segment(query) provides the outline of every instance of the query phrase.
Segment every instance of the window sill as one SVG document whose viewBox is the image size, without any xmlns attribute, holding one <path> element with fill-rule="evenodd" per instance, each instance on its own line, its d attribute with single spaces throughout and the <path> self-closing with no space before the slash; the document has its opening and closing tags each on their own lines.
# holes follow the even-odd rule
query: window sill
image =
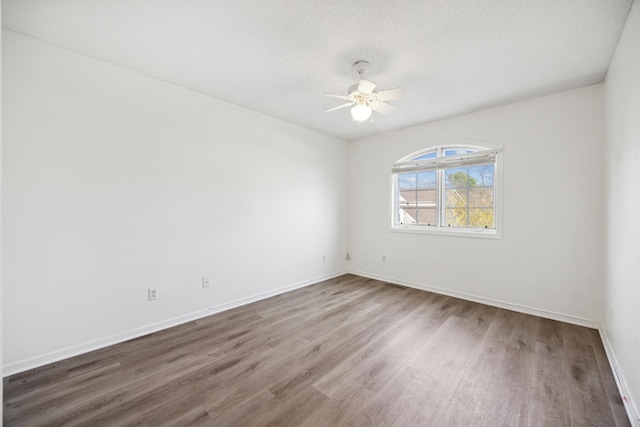
<svg viewBox="0 0 640 427">
<path fill-rule="evenodd" d="M 502 239 L 501 233 L 497 230 L 475 229 L 440 229 L 433 227 L 407 226 L 393 226 L 388 230 L 391 232 L 405 233 L 422 234 L 459 237 L 494 239 Z"/>
</svg>

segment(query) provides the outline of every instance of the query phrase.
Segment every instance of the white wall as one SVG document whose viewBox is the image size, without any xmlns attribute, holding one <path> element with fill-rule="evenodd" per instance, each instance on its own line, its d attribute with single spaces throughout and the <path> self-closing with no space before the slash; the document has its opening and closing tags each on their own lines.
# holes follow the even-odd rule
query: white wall
<svg viewBox="0 0 640 427">
<path fill-rule="evenodd" d="M 3 32 L 4 201 L 4 352 L 5 374 L 209 313 L 208 308 L 241 301 L 282 288 L 304 285 L 345 271 L 347 196 L 347 142 L 9 32 Z M 159 301 L 147 302 L 148 287 L 159 287 Z M 201 276 L 212 276 L 211 289 L 201 289 Z"/>
<path fill-rule="evenodd" d="M 2 259 L 2 213 L 2 182 L 3 170 L 2 159 L 3 147 L 2 134 L 3 136 L 2 127 L 2 103 L 0 103 L 0 307 L 3 307 L 3 289 L 2 278 L 3 274 Z M 3 315 L 0 313 L 0 366 L 3 366 Z M 3 411 L 3 393 L 0 393 L 0 419 L 2 419 Z M 0 82 L 2 79 L 2 57 L 0 54 Z M 2 42 L 2 33 L 0 30 L 0 46 Z M 0 84 L 0 99 L 2 99 L 2 89 Z M 2 17 L 1 8 L 0 5 L 0 21 Z"/>
<path fill-rule="evenodd" d="M 477 300 L 510 307 L 521 306 L 520 310 L 593 326 L 601 319 L 602 191 L 603 87 L 598 85 L 423 125 L 356 141 L 350 145 L 350 198 L 349 245 L 352 272 L 424 288 L 438 288 L 442 292 L 473 297 Z M 390 166 L 400 158 L 417 150 L 456 139 L 471 139 L 504 146 L 504 175 L 503 240 L 398 233 L 389 231 Z M 386 264 L 380 261 L 386 255 Z"/>
<path fill-rule="evenodd" d="M 606 232 L 604 310 L 605 343 L 610 346 L 610 357 L 617 366 L 618 373 L 623 384 L 623 390 L 636 418 L 640 417 L 638 410 L 640 403 L 640 4 L 636 1 L 633 5 L 620 41 L 607 74 L 605 85 L 606 115 L 606 162 L 605 169 L 607 178 L 604 205 L 606 209 Z"/>
</svg>

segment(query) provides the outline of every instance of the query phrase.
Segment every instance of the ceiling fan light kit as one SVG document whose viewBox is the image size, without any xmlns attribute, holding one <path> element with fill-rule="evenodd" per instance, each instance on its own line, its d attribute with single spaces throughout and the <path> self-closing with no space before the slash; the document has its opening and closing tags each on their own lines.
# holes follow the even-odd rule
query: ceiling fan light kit
<svg viewBox="0 0 640 427">
<path fill-rule="evenodd" d="M 357 102 L 351 109 L 351 113 L 353 120 L 358 121 L 365 121 L 371 117 L 373 109 L 365 102 Z"/>
<path fill-rule="evenodd" d="M 361 60 L 354 63 L 353 68 L 358 74 L 360 80 L 358 84 L 348 88 L 347 95 L 325 94 L 325 95 L 349 101 L 347 103 L 325 110 L 325 112 L 329 112 L 348 107 L 350 107 L 351 116 L 354 121 L 365 121 L 372 117 L 373 110 L 387 115 L 395 110 L 394 106 L 385 102 L 401 98 L 404 93 L 403 88 L 398 88 L 375 92 L 376 84 L 368 80 L 362 78 L 363 74 L 369 69 L 369 62 Z"/>
</svg>

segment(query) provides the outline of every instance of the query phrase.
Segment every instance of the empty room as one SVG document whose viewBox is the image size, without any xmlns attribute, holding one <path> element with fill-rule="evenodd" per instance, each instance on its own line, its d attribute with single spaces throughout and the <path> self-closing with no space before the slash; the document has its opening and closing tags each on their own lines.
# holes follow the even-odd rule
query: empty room
<svg viewBox="0 0 640 427">
<path fill-rule="evenodd" d="M 2 0 L 2 224 L 2 418 L 4 426 L 640 426 L 640 4 L 635 0 L 468 1 L 150 1 Z"/>
</svg>

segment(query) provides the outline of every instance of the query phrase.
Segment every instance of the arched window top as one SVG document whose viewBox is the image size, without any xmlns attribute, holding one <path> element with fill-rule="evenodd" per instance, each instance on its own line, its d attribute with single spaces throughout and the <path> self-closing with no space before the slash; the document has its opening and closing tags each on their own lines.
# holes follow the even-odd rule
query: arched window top
<svg viewBox="0 0 640 427">
<path fill-rule="evenodd" d="M 401 160 L 394 164 L 392 171 L 395 174 L 403 172 L 416 171 L 423 171 L 443 169 L 456 166 L 461 167 L 482 164 L 495 163 L 497 155 L 502 149 L 496 148 L 461 146 L 442 146 L 440 147 L 434 147 L 406 156 Z"/>
<path fill-rule="evenodd" d="M 502 151 L 501 147 L 494 146 L 483 143 L 478 143 L 474 141 L 466 141 L 462 140 L 440 145 L 432 146 L 412 153 L 403 157 L 396 162 L 397 163 L 414 160 L 422 160 L 431 158 L 456 156 L 483 151 Z"/>
</svg>

